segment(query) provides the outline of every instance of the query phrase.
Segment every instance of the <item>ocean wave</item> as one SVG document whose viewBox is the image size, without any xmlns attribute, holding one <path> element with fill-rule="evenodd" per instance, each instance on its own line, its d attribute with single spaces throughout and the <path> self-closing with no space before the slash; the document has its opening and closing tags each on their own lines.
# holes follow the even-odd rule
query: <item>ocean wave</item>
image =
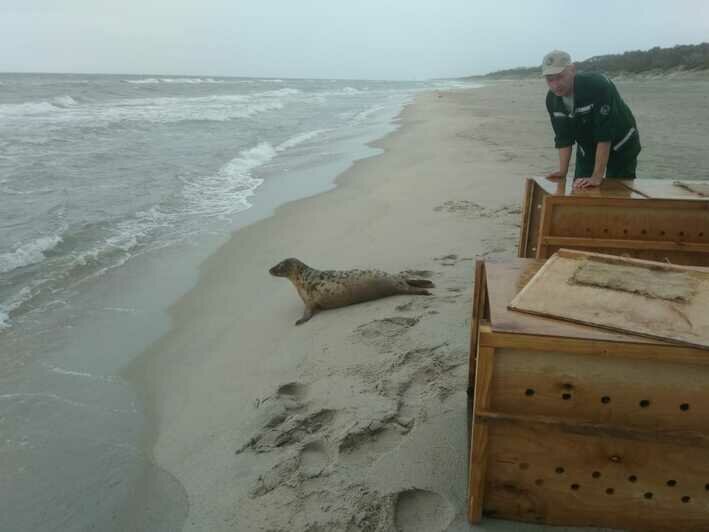
<svg viewBox="0 0 709 532">
<path fill-rule="evenodd" d="M 68 95 L 64 95 L 62 96 L 58 96 L 52 99 L 50 103 L 55 106 L 63 108 L 74 106 L 79 104 L 72 96 Z"/>
<path fill-rule="evenodd" d="M 59 108 L 48 101 L 40 101 L 38 102 L 31 102 L 12 104 L 0 104 L 0 117 L 5 117 L 9 118 L 14 117 L 29 116 L 48 113 L 56 110 Z"/>
<path fill-rule="evenodd" d="M 11 317 L 12 313 L 34 297 L 34 291 L 29 287 L 24 287 L 15 294 L 0 305 L 0 330 L 9 328 L 12 326 L 11 321 Z"/>
<path fill-rule="evenodd" d="M 238 156 L 223 165 L 215 174 L 189 181 L 185 181 L 183 196 L 188 204 L 189 214 L 224 218 L 249 208 L 251 204 L 247 199 L 254 195 L 256 189 L 263 183 L 262 179 L 253 177 L 252 173 L 255 169 L 271 162 L 278 154 L 311 140 L 330 130 L 326 129 L 319 129 L 298 134 L 275 146 L 267 142 L 262 142 L 248 149 L 241 151 Z"/>
<path fill-rule="evenodd" d="M 267 142 L 262 142 L 249 149 L 241 151 L 239 155 L 221 167 L 216 174 L 185 182 L 183 195 L 187 203 L 190 214 L 225 218 L 237 212 L 243 211 L 252 205 L 247 200 L 264 181 L 251 175 L 252 170 L 269 162 L 276 156 L 277 150 Z"/>
<path fill-rule="evenodd" d="M 13 252 L 0 255 L 0 273 L 6 273 L 21 267 L 40 262 L 46 258 L 45 253 L 58 245 L 62 240 L 61 236 L 53 235 L 52 236 L 42 237 L 21 246 Z"/>
<path fill-rule="evenodd" d="M 146 78 L 134 80 L 123 80 L 123 82 L 134 84 L 158 84 L 165 83 L 163 84 L 176 83 L 192 84 L 213 83 L 224 83 L 224 80 L 216 80 L 213 78 L 181 78 Z"/>
<path fill-rule="evenodd" d="M 278 145 L 275 151 L 279 152 L 295 147 L 316 137 L 330 130 L 328 129 L 320 129 L 299 134 L 289 139 Z"/>
<path fill-rule="evenodd" d="M 99 376 L 86 372 L 82 372 L 78 371 L 68 370 L 55 366 L 50 365 L 45 362 L 42 365 L 46 367 L 50 371 L 61 375 L 84 378 L 92 380 L 97 380 L 105 382 L 113 383 L 117 380 L 110 376 Z"/>
<path fill-rule="evenodd" d="M 175 97 L 135 98 L 118 100 L 108 103 L 82 105 L 70 96 L 61 96 L 51 101 L 30 102 L 19 104 L 0 104 L 0 119 L 8 119 L 7 125 L 11 127 L 14 119 L 35 118 L 51 124 L 70 124 L 91 123 L 93 127 L 124 121 L 141 121 L 159 123 L 171 123 L 190 120 L 226 121 L 237 118 L 246 118 L 256 114 L 281 109 L 295 97 L 301 94 L 300 90 L 292 88 L 281 89 L 243 94 L 227 94 L 193 97 Z"/>
</svg>

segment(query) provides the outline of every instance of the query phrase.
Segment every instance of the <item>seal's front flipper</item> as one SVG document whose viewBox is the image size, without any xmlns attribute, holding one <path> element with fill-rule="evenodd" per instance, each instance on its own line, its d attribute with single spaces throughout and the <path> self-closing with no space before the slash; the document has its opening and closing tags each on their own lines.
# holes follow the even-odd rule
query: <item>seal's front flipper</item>
<svg viewBox="0 0 709 532">
<path fill-rule="evenodd" d="M 407 278 L 405 281 L 409 286 L 423 288 L 431 288 L 436 287 L 432 281 L 423 279 L 411 279 Z"/>
<path fill-rule="evenodd" d="M 295 323 L 296 326 L 302 324 L 311 319 L 314 314 L 314 312 L 312 308 L 306 306 L 304 310 L 303 316 L 298 320 Z"/>
</svg>

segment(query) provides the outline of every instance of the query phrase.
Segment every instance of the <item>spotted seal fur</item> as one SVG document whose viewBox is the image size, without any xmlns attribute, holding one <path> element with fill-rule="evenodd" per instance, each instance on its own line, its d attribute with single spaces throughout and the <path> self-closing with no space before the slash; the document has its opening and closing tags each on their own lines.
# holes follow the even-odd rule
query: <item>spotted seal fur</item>
<svg viewBox="0 0 709 532">
<path fill-rule="evenodd" d="M 407 278 L 403 275 L 397 275 L 375 270 L 334 270 L 322 271 L 312 268 L 295 258 L 287 258 L 268 270 L 272 276 L 288 278 L 296 288 L 305 305 L 303 316 L 294 324 L 299 325 L 309 320 L 319 310 L 330 309 L 399 294 L 432 295 L 425 288 L 434 287 L 433 283 L 428 280 Z"/>
</svg>

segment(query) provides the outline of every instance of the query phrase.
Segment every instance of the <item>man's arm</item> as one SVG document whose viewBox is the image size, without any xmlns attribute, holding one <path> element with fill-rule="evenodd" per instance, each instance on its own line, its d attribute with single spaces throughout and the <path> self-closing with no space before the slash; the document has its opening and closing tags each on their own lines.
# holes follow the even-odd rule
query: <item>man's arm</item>
<svg viewBox="0 0 709 532">
<path fill-rule="evenodd" d="M 567 175 L 572 152 L 572 146 L 567 146 L 565 147 L 559 148 L 559 170 L 550 173 L 546 176 L 551 179 L 564 179 Z"/>
<path fill-rule="evenodd" d="M 574 189 L 580 189 L 600 186 L 604 179 L 610 152 L 610 142 L 599 142 L 597 145 L 593 172 L 591 176 L 577 179 L 574 183 Z"/>
</svg>

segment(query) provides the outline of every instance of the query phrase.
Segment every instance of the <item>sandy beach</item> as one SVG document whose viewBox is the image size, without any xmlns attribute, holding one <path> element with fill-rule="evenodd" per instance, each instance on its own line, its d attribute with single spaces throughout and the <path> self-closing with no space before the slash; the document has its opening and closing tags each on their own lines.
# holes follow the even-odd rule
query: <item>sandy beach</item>
<svg viewBox="0 0 709 532">
<path fill-rule="evenodd" d="M 540 81 L 504 81 L 475 90 L 423 93 L 400 114 L 400 128 L 375 144 L 383 153 L 357 162 L 338 178 L 334 190 L 282 206 L 270 217 L 240 230 L 202 265 L 198 284 L 170 309 L 171 329 L 130 367 L 127 374 L 139 385 L 154 426 L 148 438 L 156 468 L 148 473 L 132 510 L 145 517 L 151 511 L 139 499 L 160 491 L 174 504 L 175 529 L 215 531 L 406 531 L 471 530 L 465 518 L 467 485 L 467 397 L 468 350 L 474 258 L 515 256 L 523 179 L 552 170 L 558 162 L 544 105 L 545 85 Z M 709 161 L 703 134 L 709 116 L 706 81 L 625 81 L 618 86 L 638 118 L 644 148 L 638 173 L 641 177 L 705 179 Z M 268 268 L 290 256 L 319 269 L 375 268 L 391 272 L 407 271 L 436 283 L 431 296 L 398 296 L 319 313 L 303 326 L 295 326 L 303 305 L 290 282 L 269 276 Z M 537 531 L 544 527 L 486 519 L 476 530 Z M 668 104 L 668 92 L 684 104 Z"/>
</svg>

